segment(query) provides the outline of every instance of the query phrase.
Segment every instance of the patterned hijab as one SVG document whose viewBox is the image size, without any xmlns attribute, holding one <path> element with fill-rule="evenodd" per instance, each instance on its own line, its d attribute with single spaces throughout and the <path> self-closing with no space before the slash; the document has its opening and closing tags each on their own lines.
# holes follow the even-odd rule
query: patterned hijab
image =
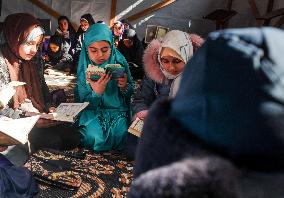
<svg viewBox="0 0 284 198">
<path fill-rule="evenodd" d="M 43 34 L 43 30 L 39 35 L 38 33 L 41 31 L 36 31 L 40 25 L 36 18 L 29 14 L 25 13 L 18 13 L 7 16 L 4 22 L 4 27 L 3 31 L 6 43 L 1 46 L 1 50 L 9 71 L 11 81 L 22 81 L 27 84 L 24 86 L 20 86 L 16 88 L 16 93 L 13 97 L 13 107 L 14 109 L 18 108 L 25 99 L 31 99 L 33 106 L 42 112 L 44 108 L 44 101 L 41 90 L 39 76 L 37 75 L 39 72 L 37 67 L 31 60 L 27 61 L 22 59 L 19 54 L 19 49 L 20 45 L 32 37 L 35 38 L 35 32 L 37 32 L 36 36 Z"/>
<path fill-rule="evenodd" d="M 193 56 L 193 46 L 190 37 L 188 33 L 177 30 L 173 30 L 169 32 L 168 32 L 162 40 L 161 45 L 159 50 L 158 59 L 160 63 L 161 69 L 161 70 L 168 79 L 173 79 L 177 77 L 178 76 L 173 76 L 166 71 L 162 66 L 161 62 L 160 61 L 161 57 L 164 56 L 169 55 L 177 58 L 182 60 L 185 63 L 187 63 L 189 59 Z"/>
</svg>

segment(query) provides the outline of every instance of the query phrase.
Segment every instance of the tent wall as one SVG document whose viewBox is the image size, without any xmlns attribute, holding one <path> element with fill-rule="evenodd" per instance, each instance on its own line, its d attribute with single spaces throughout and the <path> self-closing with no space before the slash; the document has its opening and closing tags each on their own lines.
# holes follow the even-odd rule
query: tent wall
<svg viewBox="0 0 284 198">
<path fill-rule="evenodd" d="M 218 8 L 225 8 L 226 0 L 177 0 L 177 1 L 168 6 L 130 23 L 135 26 L 140 38 L 144 37 L 146 26 L 152 24 L 166 26 L 172 29 L 179 29 L 185 31 L 194 32 L 206 36 L 211 31 L 215 30 L 215 23 L 211 21 L 203 19 L 204 16 Z M 72 22 L 79 24 L 79 19 L 82 14 L 87 13 L 91 13 L 96 21 L 99 20 L 103 20 L 109 25 L 111 9 L 111 0 L 40 0 L 62 15 L 65 15 L 70 18 Z M 2 0 L 1 21 L 9 14 L 17 12 L 27 12 L 35 15 L 36 17 L 46 19 L 51 19 L 51 29 L 53 33 L 57 26 L 57 20 L 38 8 L 27 0 Z M 236 28 L 240 27 L 255 26 L 255 20 L 252 14 L 247 0 L 234 0 L 231 8 L 235 10 L 239 13 L 230 20 L 229 27 Z M 116 11 L 116 18 L 118 19 L 125 18 L 139 12 L 160 1 L 158 0 L 117 0 Z M 256 0 L 260 13 L 264 13 L 266 8 L 267 0 Z M 275 0 L 274 8 L 284 7 L 284 0 Z M 188 27 L 188 21 L 191 20 L 191 28 Z"/>
</svg>

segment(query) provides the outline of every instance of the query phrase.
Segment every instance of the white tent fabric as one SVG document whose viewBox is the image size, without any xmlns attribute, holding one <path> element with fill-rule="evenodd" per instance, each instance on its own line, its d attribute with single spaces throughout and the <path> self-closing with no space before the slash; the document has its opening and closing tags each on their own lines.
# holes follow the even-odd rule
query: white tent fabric
<svg viewBox="0 0 284 198">
<path fill-rule="evenodd" d="M 168 27 L 171 29 L 178 29 L 184 31 L 188 31 L 197 33 L 205 37 L 211 31 L 215 30 L 215 23 L 211 21 L 203 19 L 203 17 L 218 8 L 225 8 L 227 0 L 177 0 L 176 2 L 170 5 L 137 20 L 131 22 L 136 28 L 137 33 L 140 39 L 144 37 L 145 31 L 147 25 L 160 25 Z M 111 6 L 111 0 L 40 0 L 62 15 L 65 15 L 70 18 L 73 23 L 79 24 L 79 20 L 80 16 L 86 13 L 91 13 L 96 21 L 99 20 L 103 20 L 108 24 L 110 20 Z M 51 29 L 53 33 L 57 26 L 57 20 L 38 8 L 29 1 L 27 0 L 2 0 L 1 21 L 9 14 L 17 12 L 27 12 L 35 15 L 36 17 L 46 19 L 51 19 Z M 229 27 L 236 28 L 242 27 L 255 26 L 255 20 L 252 14 L 247 0 L 234 0 L 231 8 L 235 10 L 239 13 L 230 20 Z M 117 0 L 116 11 L 116 15 L 117 19 L 125 18 L 141 11 L 156 3 L 160 2 L 160 0 Z M 257 0 L 258 9 L 262 15 L 265 11 L 268 0 Z M 284 7 L 284 0 L 274 0 L 274 9 Z M 192 23 L 191 27 L 189 30 L 188 23 L 190 19 Z"/>
</svg>

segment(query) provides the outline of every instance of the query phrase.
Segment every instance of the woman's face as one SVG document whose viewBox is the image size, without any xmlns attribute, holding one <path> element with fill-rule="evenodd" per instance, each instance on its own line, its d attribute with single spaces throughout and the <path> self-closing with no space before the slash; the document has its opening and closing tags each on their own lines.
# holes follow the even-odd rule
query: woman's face
<svg viewBox="0 0 284 198">
<path fill-rule="evenodd" d="M 165 56 L 161 57 L 160 61 L 162 65 L 163 68 L 168 72 L 173 75 L 177 75 L 183 71 L 185 64 L 182 60 L 172 56 Z"/>
<path fill-rule="evenodd" d="M 60 47 L 56 44 L 54 43 L 50 43 L 49 46 L 51 51 L 55 53 L 58 52 Z"/>
<path fill-rule="evenodd" d="M 59 28 L 64 32 L 68 31 L 68 21 L 65 19 L 63 19 L 59 21 Z"/>
<path fill-rule="evenodd" d="M 20 45 L 19 48 L 19 54 L 22 59 L 27 60 L 31 60 L 37 52 L 38 49 L 41 43 L 42 43 L 43 35 L 39 35 L 39 36 L 32 40 L 33 41 L 26 42 Z"/>
<path fill-rule="evenodd" d="M 89 45 L 88 49 L 88 53 L 91 60 L 96 64 L 101 64 L 108 60 L 110 56 L 111 52 L 110 44 L 106 41 L 98 41 Z"/>
<path fill-rule="evenodd" d="M 118 23 L 114 25 L 114 32 L 115 36 L 119 36 L 122 35 L 123 31 L 123 29 L 122 25 L 121 25 Z"/>
<path fill-rule="evenodd" d="M 83 20 L 81 22 L 80 20 L 80 25 L 83 31 L 86 32 L 89 27 L 89 23 L 87 21 Z"/>
</svg>

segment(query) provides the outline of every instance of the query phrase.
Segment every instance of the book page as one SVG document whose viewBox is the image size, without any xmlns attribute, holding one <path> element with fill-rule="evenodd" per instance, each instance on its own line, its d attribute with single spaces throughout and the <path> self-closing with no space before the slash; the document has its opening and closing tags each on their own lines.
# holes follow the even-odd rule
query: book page
<svg viewBox="0 0 284 198">
<path fill-rule="evenodd" d="M 132 123 L 129 128 L 128 131 L 130 133 L 138 137 L 142 136 L 141 135 L 144 123 L 144 121 L 137 117 Z"/>
<path fill-rule="evenodd" d="M 56 108 L 56 112 L 53 114 L 54 118 L 54 120 L 62 121 L 73 122 L 75 121 L 75 117 L 85 108 L 87 107 L 89 103 L 87 102 L 83 102 L 85 103 L 62 103 Z"/>
<path fill-rule="evenodd" d="M 7 136 L 5 136 L 0 138 L 0 145 L 9 145 L 18 144 L 20 143 L 25 144 L 27 142 L 29 133 L 32 129 L 40 117 L 38 114 L 37 116 L 27 117 L 26 118 L 12 119 L 4 116 L 0 117 L 0 132 L 1 132 Z"/>
<path fill-rule="evenodd" d="M 55 112 L 53 113 L 47 113 L 49 114 L 41 113 L 27 112 L 26 111 L 25 116 L 29 116 L 40 115 L 40 118 L 53 120 L 67 122 L 74 122 L 76 117 L 82 110 L 88 106 L 89 102 L 85 102 L 83 103 L 62 103 L 57 107 Z"/>
</svg>

